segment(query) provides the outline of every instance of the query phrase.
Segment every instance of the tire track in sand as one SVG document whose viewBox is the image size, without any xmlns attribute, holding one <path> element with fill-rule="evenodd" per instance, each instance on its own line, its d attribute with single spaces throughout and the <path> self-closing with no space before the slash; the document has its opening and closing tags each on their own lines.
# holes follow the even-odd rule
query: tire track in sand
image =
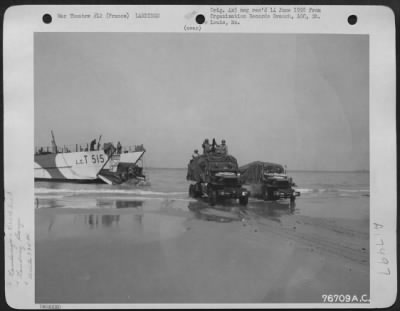
<svg viewBox="0 0 400 311">
<path fill-rule="evenodd" d="M 316 251 L 329 253 L 341 258 L 345 258 L 351 261 L 359 263 L 362 270 L 369 271 L 369 249 L 364 250 L 356 248 L 355 245 L 340 243 L 340 237 L 336 237 L 341 234 L 332 226 L 323 229 L 332 231 L 333 235 L 332 240 L 317 234 L 318 231 L 310 233 L 302 233 L 296 230 L 296 226 L 314 226 L 309 223 L 301 223 L 294 221 L 296 225 L 295 227 L 284 226 L 279 220 L 275 221 L 262 217 L 253 211 L 249 210 L 239 212 L 243 220 L 248 226 L 252 227 L 255 231 L 272 233 L 280 236 L 286 239 L 300 243 L 310 247 L 310 251 Z M 346 231 L 342 234 L 348 235 L 347 228 L 340 227 L 340 232 Z M 354 231 L 350 229 L 351 233 Z"/>
</svg>

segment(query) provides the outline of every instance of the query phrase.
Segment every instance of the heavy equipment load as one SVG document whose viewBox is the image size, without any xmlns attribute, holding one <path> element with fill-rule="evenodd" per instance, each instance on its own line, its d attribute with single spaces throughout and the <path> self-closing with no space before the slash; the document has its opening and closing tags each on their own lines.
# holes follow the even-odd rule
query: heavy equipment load
<svg viewBox="0 0 400 311">
<path fill-rule="evenodd" d="M 235 173 L 239 172 L 237 160 L 232 156 L 228 155 L 224 155 L 212 154 L 210 154 L 198 156 L 198 157 L 191 160 L 188 166 L 188 175 L 187 179 L 192 181 L 208 183 L 213 178 L 211 172 L 216 172 Z"/>
<path fill-rule="evenodd" d="M 241 186 L 239 169 L 237 161 L 233 156 L 214 153 L 209 153 L 193 158 L 188 165 L 187 179 L 196 183 L 189 185 L 189 196 L 196 198 L 207 195 L 210 205 L 215 205 L 218 200 L 223 199 L 239 199 L 240 205 L 247 205 L 248 201 L 249 192 Z"/>
</svg>

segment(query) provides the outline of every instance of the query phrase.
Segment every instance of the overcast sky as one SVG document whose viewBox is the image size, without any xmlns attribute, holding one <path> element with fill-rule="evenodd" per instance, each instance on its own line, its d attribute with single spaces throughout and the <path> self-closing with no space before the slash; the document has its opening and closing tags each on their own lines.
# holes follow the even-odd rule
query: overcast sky
<svg viewBox="0 0 400 311">
<path fill-rule="evenodd" d="M 102 134 L 102 142 L 119 140 L 124 145 L 144 144 L 147 150 L 146 165 L 157 167 L 185 167 L 194 149 L 200 149 L 204 138 L 226 139 L 230 153 L 238 159 L 240 165 L 256 160 L 276 162 L 287 165 L 289 169 L 320 170 L 360 170 L 369 168 L 369 99 L 368 36 L 355 35 L 188 34 L 79 33 L 35 33 L 35 145 L 50 145 L 52 128 L 59 145 L 88 142 Z"/>
</svg>

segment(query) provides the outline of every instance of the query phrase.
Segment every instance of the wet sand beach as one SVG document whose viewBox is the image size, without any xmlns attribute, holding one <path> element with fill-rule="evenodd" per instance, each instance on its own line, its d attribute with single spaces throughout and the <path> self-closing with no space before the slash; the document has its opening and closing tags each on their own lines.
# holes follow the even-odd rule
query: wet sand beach
<svg viewBox="0 0 400 311">
<path fill-rule="evenodd" d="M 205 201 L 191 199 L 185 194 L 177 196 L 132 196 L 120 194 L 76 194 L 67 196 L 56 193 L 37 195 L 35 214 L 36 234 L 36 301 L 40 303 L 207 303 L 322 302 L 322 294 L 340 294 L 369 295 L 369 219 L 368 215 L 369 197 L 361 193 L 323 197 L 317 194 L 299 198 L 293 207 L 287 201 L 278 202 L 267 202 L 251 199 L 246 210 L 241 210 L 236 202 L 228 202 L 211 209 Z"/>
</svg>

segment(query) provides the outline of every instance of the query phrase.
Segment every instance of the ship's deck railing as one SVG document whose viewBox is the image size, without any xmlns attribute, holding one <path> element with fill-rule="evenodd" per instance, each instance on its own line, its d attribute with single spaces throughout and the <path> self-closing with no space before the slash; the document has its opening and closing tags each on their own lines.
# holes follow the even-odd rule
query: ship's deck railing
<svg viewBox="0 0 400 311">
<path fill-rule="evenodd" d="M 57 146 L 57 150 L 52 146 L 43 146 L 35 147 L 35 155 L 42 154 L 59 153 L 82 152 L 87 151 L 91 151 L 89 143 L 85 144 L 83 144 L 65 145 Z M 137 151 L 141 151 L 145 150 L 142 143 L 141 145 L 126 146 L 122 146 L 121 151 L 121 153 L 124 153 Z M 99 145 L 99 147 L 96 143 L 93 150 L 97 151 L 98 150 L 104 150 L 104 144 Z M 114 148 L 116 148 L 116 145 L 114 145 Z M 118 150 L 115 152 L 118 153 Z"/>
</svg>

